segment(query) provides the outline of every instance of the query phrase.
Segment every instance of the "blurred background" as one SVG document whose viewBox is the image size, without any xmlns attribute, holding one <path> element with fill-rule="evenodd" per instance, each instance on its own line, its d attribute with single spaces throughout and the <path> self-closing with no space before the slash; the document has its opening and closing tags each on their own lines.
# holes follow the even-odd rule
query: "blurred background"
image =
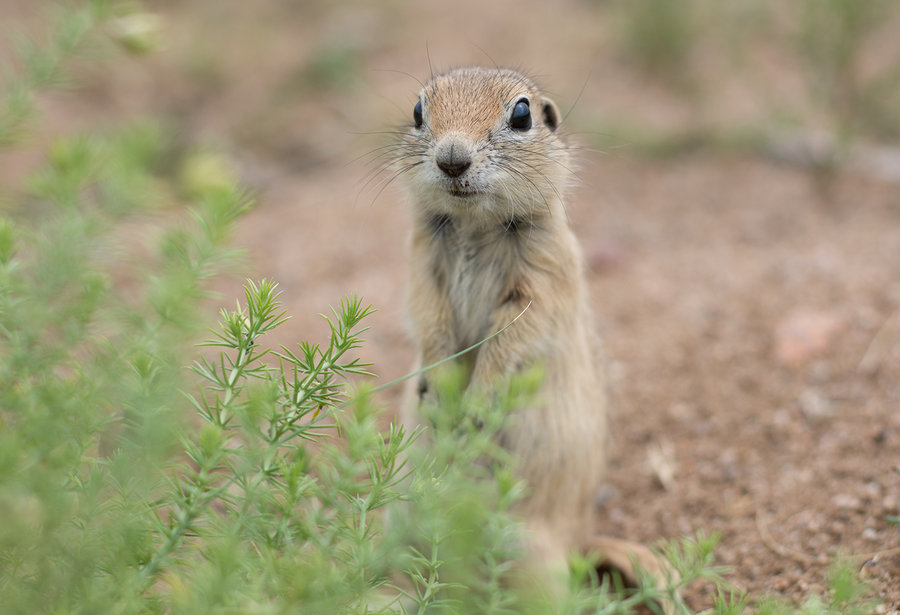
<svg viewBox="0 0 900 615">
<path fill-rule="evenodd" d="M 468 64 L 509 66 L 533 75 L 565 113 L 564 133 L 578 157 L 578 185 L 570 192 L 569 214 L 587 254 L 596 317 L 613 362 L 616 434 L 610 480 L 598 501 L 598 525 L 608 532 L 647 542 L 700 529 L 724 535 L 719 555 L 743 588 L 780 592 L 798 601 L 823 588 L 825 571 L 837 552 L 861 556 L 862 574 L 894 610 L 900 601 L 897 527 L 886 520 L 899 512 L 900 418 L 900 4 L 893 0 L 616 0 L 401 2 L 300 0 L 155 2 L 131 9 L 70 64 L 74 80 L 41 97 L 31 146 L 0 154 L 0 176 L 7 198 L 26 189 L 25 177 L 43 162 L 47 144 L 58 136 L 136 121 L 151 122 L 173 136 L 164 172 L 183 188 L 234 176 L 255 196 L 256 207 L 241 220 L 235 243 L 247 252 L 245 271 L 218 284 L 225 306 L 231 306 L 244 277 L 277 279 L 292 317 L 277 342 L 322 338 L 328 332 L 316 315 L 354 291 L 377 307 L 364 351 L 382 382 L 405 374 L 414 357 L 405 326 L 405 239 L 409 226 L 403 190 L 378 154 L 392 131 L 410 124 L 417 93 L 429 74 Z M 46 39 L 53 22 L 50 5 L 23 0 L 0 0 L 0 62 L 15 71 L 20 38 Z M 162 216 L 178 211 L 177 197 L 159 207 Z M 395 391 L 384 398 L 389 407 L 400 397 Z M 127 51 L 109 52 L 110 40 Z"/>
</svg>

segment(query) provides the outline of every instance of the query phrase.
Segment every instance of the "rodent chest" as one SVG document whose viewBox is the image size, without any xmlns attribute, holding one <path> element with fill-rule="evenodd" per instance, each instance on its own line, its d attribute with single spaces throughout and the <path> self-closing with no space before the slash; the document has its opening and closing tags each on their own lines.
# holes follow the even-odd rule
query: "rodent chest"
<svg viewBox="0 0 900 615">
<path fill-rule="evenodd" d="M 476 343 L 492 333 L 494 312 L 503 304 L 511 289 L 517 286 L 517 282 L 524 274 L 520 251 L 520 238 L 505 225 L 496 230 L 465 233 L 458 229 L 444 230 L 444 235 L 435 238 L 433 255 L 439 279 L 452 311 L 457 342 L 463 347 Z"/>
</svg>

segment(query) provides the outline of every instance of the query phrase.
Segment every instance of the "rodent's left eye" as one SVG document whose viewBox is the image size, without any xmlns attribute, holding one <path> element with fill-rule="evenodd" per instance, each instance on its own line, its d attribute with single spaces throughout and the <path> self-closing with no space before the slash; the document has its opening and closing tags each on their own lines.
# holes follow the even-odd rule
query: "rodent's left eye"
<svg viewBox="0 0 900 615">
<path fill-rule="evenodd" d="M 413 111 L 414 120 L 416 128 L 421 128 L 423 123 L 422 106 L 420 99 L 416 104 Z"/>
<path fill-rule="evenodd" d="M 529 130 L 532 126 L 532 121 L 529 103 L 528 100 L 523 98 L 518 101 L 514 107 L 511 115 L 509 124 L 512 129 L 522 131 Z"/>
</svg>

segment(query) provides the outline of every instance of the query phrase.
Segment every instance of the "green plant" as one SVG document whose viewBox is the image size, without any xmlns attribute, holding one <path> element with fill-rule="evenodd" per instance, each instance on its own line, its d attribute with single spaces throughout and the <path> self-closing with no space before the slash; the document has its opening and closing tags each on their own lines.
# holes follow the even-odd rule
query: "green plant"
<svg viewBox="0 0 900 615">
<path fill-rule="evenodd" d="M 86 37 L 107 15 L 108 7 L 105 3 L 97 2 L 86 7 L 56 12 L 52 17 L 52 33 L 49 38 L 50 42 L 42 45 L 20 37 L 18 46 L 22 69 L 5 79 L 4 92 L 0 100 L 0 145 L 8 145 L 21 137 L 28 121 L 35 113 L 35 95 L 39 91 L 59 86 L 62 81 L 62 66 L 65 60 L 76 54 Z"/>
<path fill-rule="evenodd" d="M 900 117 L 895 110 L 900 92 L 900 73 L 894 63 L 879 73 L 874 74 L 864 66 L 865 52 L 878 30 L 886 23 L 892 23 L 897 15 L 896 4 L 885 0 L 873 0 L 869 2 L 855 2 L 851 0 L 807 0 L 797 5 L 798 15 L 797 40 L 801 58 L 806 66 L 812 98 L 823 108 L 833 122 L 838 139 L 844 141 L 860 134 L 875 135 L 880 137 L 900 135 Z"/>
<path fill-rule="evenodd" d="M 0 584 L 8 613 L 39 603 L 91 611 L 128 583 L 124 571 L 140 562 L 149 546 L 147 503 L 155 494 L 155 465 L 172 454 L 184 416 L 178 390 L 184 383 L 180 360 L 197 325 L 197 306 L 206 296 L 203 285 L 233 253 L 224 245 L 230 229 L 247 202 L 237 192 L 208 194 L 194 205 L 194 228 L 161 228 L 157 256 L 126 251 L 120 223 L 136 216 L 155 200 L 154 179 L 149 169 L 162 151 L 161 135 L 150 127 L 138 126 L 104 135 L 60 139 L 53 147 L 47 167 L 30 180 L 29 207 L 14 217 L 5 213 L 0 224 L 0 380 L 0 440 L 3 444 L 3 460 L 0 464 L 0 505 L 5 522 L 0 533 Z"/>
<path fill-rule="evenodd" d="M 651 75 L 665 80 L 674 85 L 684 86 L 689 79 L 691 58 L 697 39 L 698 32 L 695 20 L 693 3 L 670 0 L 626 0 L 618 4 L 622 19 L 622 45 L 628 56 L 642 70 Z"/>
<path fill-rule="evenodd" d="M 96 34 L 105 27 L 109 31 L 109 38 L 131 52 L 142 53 L 153 49 L 157 43 L 159 24 L 153 16 L 134 12 L 133 8 L 110 0 L 92 0 L 79 4 L 73 4 L 64 6 L 50 5 L 44 8 L 51 31 L 43 43 L 13 32 L 17 50 L 18 70 L 4 76 L 4 88 L 0 100 L 0 146 L 12 144 L 27 134 L 29 123 L 36 114 L 37 97 L 39 93 L 71 85 L 67 63 L 76 58 L 100 38 Z"/>
<path fill-rule="evenodd" d="M 887 515 L 886 520 L 891 524 L 895 525 L 900 526 L 900 516 L 891 515 Z M 894 471 L 896 474 L 900 475 L 900 468 L 895 468 Z"/>
<path fill-rule="evenodd" d="M 357 49 L 346 41 L 339 43 L 332 42 L 317 49 L 307 65 L 303 68 L 299 77 L 301 87 L 312 89 L 322 89 L 326 88 L 341 89 L 349 89 L 353 84 L 359 73 L 359 54 Z"/>
<path fill-rule="evenodd" d="M 757 612 L 761 615 L 866 615 L 875 611 L 875 602 L 866 599 L 866 587 L 858 578 L 853 565 L 848 562 L 838 562 L 831 569 L 829 575 L 829 592 L 824 598 L 814 595 L 809 598 L 799 609 L 782 601 L 767 599 L 761 603 Z"/>
</svg>

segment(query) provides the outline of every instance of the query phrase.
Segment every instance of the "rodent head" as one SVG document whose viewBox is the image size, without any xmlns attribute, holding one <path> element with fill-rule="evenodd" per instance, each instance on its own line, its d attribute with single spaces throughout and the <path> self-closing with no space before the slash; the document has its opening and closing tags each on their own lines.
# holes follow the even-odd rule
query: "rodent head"
<svg viewBox="0 0 900 615">
<path fill-rule="evenodd" d="M 554 102 L 543 95 L 530 79 L 513 70 L 480 68 L 461 68 L 433 78 L 422 90 L 413 110 L 413 124 L 402 140 L 400 162 L 413 192 L 420 203 L 433 210 L 451 214 L 464 211 L 478 213 L 495 213 L 500 216 L 530 215 L 539 207 L 551 211 L 568 179 L 568 151 L 556 133 L 561 116 Z"/>
</svg>

